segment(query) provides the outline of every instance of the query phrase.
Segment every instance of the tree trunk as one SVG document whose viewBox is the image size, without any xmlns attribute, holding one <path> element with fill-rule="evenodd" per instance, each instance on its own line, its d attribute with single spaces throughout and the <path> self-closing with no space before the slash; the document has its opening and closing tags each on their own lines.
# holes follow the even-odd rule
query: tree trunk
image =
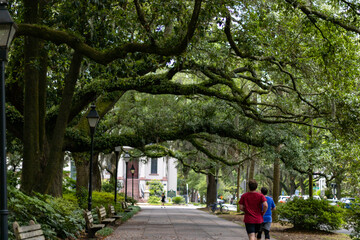
<svg viewBox="0 0 360 240">
<path fill-rule="evenodd" d="M 93 157 L 93 170 L 92 183 L 93 191 L 101 191 L 101 174 L 99 165 L 98 160 L 98 153 L 95 153 Z"/>
<path fill-rule="evenodd" d="M 342 188 L 341 190 L 341 185 L 342 179 L 336 177 L 335 179 L 336 187 L 336 195 L 337 199 L 338 199 L 340 200 L 342 196 L 341 192 Z"/>
<path fill-rule="evenodd" d="M 295 194 L 296 186 L 295 180 L 295 176 L 291 174 L 290 175 L 290 193 L 288 194 L 292 195 Z"/>
<path fill-rule="evenodd" d="M 72 59 L 70 67 L 69 72 L 65 79 L 65 86 L 63 92 L 62 99 L 59 110 L 59 113 L 56 120 L 55 126 L 51 135 L 49 158 L 52 161 L 48 161 L 45 167 L 42 179 L 42 183 L 41 187 L 40 192 L 50 194 L 50 189 L 53 188 L 53 185 L 57 186 L 54 179 L 57 172 L 62 172 L 63 166 L 63 148 L 65 133 L 70 113 L 70 108 L 74 93 L 77 80 L 79 75 L 81 64 L 83 57 L 75 52 Z"/>
<path fill-rule="evenodd" d="M 62 193 L 63 177 L 64 158 L 64 151 L 61 158 L 61 161 L 59 161 L 59 165 L 56 167 L 61 171 L 57 171 L 53 180 L 53 183 L 49 189 L 48 194 L 54 196 L 61 197 L 63 192 Z"/>
<path fill-rule="evenodd" d="M 305 188 L 304 181 L 303 177 L 300 177 L 300 181 L 301 195 L 305 195 Z"/>
<path fill-rule="evenodd" d="M 276 205 L 278 202 L 278 201 L 280 193 L 280 159 L 278 158 L 277 157 L 274 161 L 273 187 L 273 199 Z M 278 215 L 276 211 L 274 211 L 272 215 L 273 219 L 274 222 L 278 221 Z M 277 150 L 278 153 L 281 149 L 281 145 L 279 145 L 276 150 Z"/>
<path fill-rule="evenodd" d="M 22 172 L 21 185 L 21 189 L 26 193 L 31 194 L 34 187 L 35 187 L 41 183 L 37 181 L 37 178 L 40 174 L 41 167 L 40 163 L 40 159 L 46 157 L 41 155 L 39 143 L 40 136 L 39 135 L 39 94 L 38 90 L 39 82 L 39 75 L 35 62 L 39 62 L 39 54 L 40 40 L 30 37 L 25 37 L 24 46 L 24 59 L 25 63 L 24 70 L 25 90 L 24 95 L 24 130 L 23 139 L 24 147 Z M 25 23 L 38 23 L 38 0 L 24 0 L 24 10 L 25 8 L 24 17 Z"/>
<path fill-rule="evenodd" d="M 251 157 L 250 163 L 249 174 L 249 180 L 254 179 L 255 173 L 255 167 L 256 161 L 255 157 Z"/>
<path fill-rule="evenodd" d="M 87 190 L 88 188 L 89 172 L 89 161 L 84 159 L 86 156 L 86 154 L 82 154 L 74 153 L 71 155 L 73 156 L 76 168 L 76 192 L 79 193 L 85 189 Z"/>
<path fill-rule="evenodd" d="M 309 198 L 312 198 L 313 196 L 313 185 L 312 162 L 312 158 L 310 158 L 309 161 L 310 164 L 308 165 L 310 166 L 308 170 L 309 190 Z M 311 118 L 311 124 L 309 132 L 310 141 L 310 145 L 313 145 L 313 121 Z"/>
<path fill-rule="evenodd" d="M 191 202 L 195 202 L 196 200 L 196 193 L 195 189 L 191 189 L 191 199 L 190 197 L 191 201 Z"/>
<path fill-rule="evenodd" d="M 207 177 L 208 182 L 207 187 L 207 206 L 209 206 L 211 204 L 216 202 L 216 185 L 215 176 L 211 174 L 208 174 Z"/>
<path fill-rule="evenodd" d="M 25 81 L 24 98 L 24 114 L 23 142 L 24 148 L 21 189 L 30 195 L 34 191 L 50 194 L 61 197 L 62 187 L 63 151 L 62 149 L 65 131 L 70 110 L 71 103 L 82 58 L 75 54 L 75 60 L 72 61 L 69 74 L 65 80 L 65 86 L 60 107 L 55 126 L 49 126 L 45 126 L 46 112 L 47 69 L 48 64 L 47 59 L 47 53 L 45 49 L 43 41 L 29 37 L 25 37 L 24 48 L 24 77 Z M 40 5 L 39 0 L 24 0 L 24 17 L 25 23 L 29 23 L 36 24 L 40 21 L 42 10 L 45 6 L 43 1 Z M 50 132 L 46 132 L 46 127 L 48 128 Z"/>
<path fill-rule="evenodd" d="M 309 198 L 312 198 L 313 196 L 313 175 L 311 169 L 310 170 L 309 174 L 308 172 L 309 186 Z"/>
<path fill-rule="evenodd" d="M 47 65 L 47 53 L 43 45 L 43 41 L 29 37 L 25 37 L 24 44 L 24 113 L 23 141 L 24 147 L 24 154 L 21 188 L 24 192 L 30 193 L 34 190 L 41 193 L 45 193 L 60 196 L 62 185 L 61 183 L 63 163 L 63 153 L 64 137 L 68 122 L 76 83 L 78 78 L 82 60 L 82 55 L 74 52 L 69 71 L 64 81 L 65 82 L 58 113 L 55 120 L 50 120 L 53 122 L 45 122 L 46 115 Z M 24 23 L 36 24 L 41 22 L 43 10 L 48 1 L 40 0 L 24 0 Z M 118 92 L 102 102 L 98 111 L 101 117 L 108 111 L 109 111 L 123 94 L 123 92 Z M 97 181 L 96 188 L 100 189 L 100 177 L 94 177 Z M 80 130 L 88 130 L 87 124 L 83 124 Z M 82 121 L 87 121 L 84 116 Z"/>
<path fill-rule="evenodd" d="M 237 168 L 237 188 L 236 195 L 237 203 L 238 203 L 240 199 L 240 181 L 241 177 L 240 175 L 241 171 L 240 173 L 241 166 L 239 165 Z M 237 212 L 240 212 L 239 205 L 237 204 Z"/>
<path fill-rule="evenodd" d="M 280 194 L 279 192 L 280 180 L 280 161 L 277 157 L 274 162 L 274 170 L 273 190 L 273 199 L 276 205 L 278 203 L 278 199 Z"/>
<path fill-rule="evenodd" d="M 115 176 L 116 166 L 118 163 L 118 159 L 117 161 L 116 156 L 115 154 L 111 154 L 110 159 L 111 164 L 109 165 L 111 166 L 109 170 L 109 168 L 106 168 L 106 169 L 110 175 L 110 179 L 109 182 L 110 184 L 114 185 L 115 181 Z"/>
<path fill-rule="evenodd" d="M 249 172 L 250 166 L 249 168 L 249 164 L 247 161 L 246 166 L 246 181 L 245 188 L 247 193 L 249 190 L 249 185 L 248 187 L 249 179 L 250 179 L 249 176 Z"/>
</svg>

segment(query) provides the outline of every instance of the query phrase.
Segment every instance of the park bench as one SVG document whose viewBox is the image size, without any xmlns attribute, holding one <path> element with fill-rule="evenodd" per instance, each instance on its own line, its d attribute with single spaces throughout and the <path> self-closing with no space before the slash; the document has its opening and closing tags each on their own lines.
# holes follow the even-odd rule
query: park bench
<svg viewBox="0 0 360 240">
<path fill-rule="evenodd" d="M 128 207 L 128 206 L 126 202 L 124 201 L 121 202 L 122 206 L 122 207 L 124 211 L 125 212 L 129 212 L 133 209 L 129 208 Z"/>
<path fill-rule="evenodd" d="M 84 209 L 84 216 L 86 223 L 87 228 L 89 235 L 89 237 L 94 237 L 96 232 L 97 231 L 105 227 L 105 224 L 94 224 L 93 217 L 91 211 L 86 210 L 86 212 Z"/>
<path fill-rule="evenodd" d="M 115 207 L 113 205 L 110 204 L 108 205 L 109 209 L 109 213 L 110 211 L 109 216 L 109 217 L 117 219 L 121 219 L 123 217 L 121 216 L 116 214 L 115 209 Z"/>
<path fill-rule="evenodd" d="M 108 224 L 114 222 L 115 222 L 116 219 L 114 218 L 107 218 L 106 210 L 105 207 L 101 206 L 102 207 L 96 207 L 99 221 L 101 223 Z"/>
<path fill-rule="evenodd" d="M 20 227 L 18 223 L 16 222 L 13 223 L 13 227 L 15 236 L 17 240 L 29 239 L 34 240 L 45 240 L 42 229 L 40 224 L 34 224 L 36 223 L 32 220 L 31 219 L 28 226 L 24 226 Z"/>
</svg>

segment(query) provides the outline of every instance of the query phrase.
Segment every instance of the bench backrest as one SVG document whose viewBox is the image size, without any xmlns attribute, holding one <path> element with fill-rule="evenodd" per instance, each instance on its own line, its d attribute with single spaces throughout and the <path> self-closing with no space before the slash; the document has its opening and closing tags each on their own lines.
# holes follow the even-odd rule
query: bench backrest
<svg viewBox="0 0 360 240">
<path fill-rule="evenodd" d="M 122 204 L 122 208 L 125 209 L 127 208 L 126 202 L 122 201 L 121 204 Z"/>
<path fill-rule="evenodd" d="M 100 208 L 98 207 L 97 206 L 97 211 L 100 223 L 105 217 L 106 219 L 106 211 L 105 207 L 101 206 Z"/>
<path fill-rule="evenodd" d="M 111 215 L 115 215 L 116 214 L 115 209 L 115 207 L 113 205 L 109 204 L 109 210 Z"/>
<path fill-rule="evenodd" d="M 40 240 L 45 240 L 42 229 L 40 224 L 34 224 L 36 223 L 32 220 L 31 219 L 28 226 L 24 226 L 20 227 L 18 223 L 16 222 L 13 223 L 13 227 L 15 236 L 17 240 L 29 239 Z"/>
<path fill-rule="evenodd" d="M 93 221 L 93 217 L 91 211 L 85 210 L 84 211 L 84 217 L 86 221 L 86 224 L 89 229 L 92 228 L 94 220 Z"/>
</svg>

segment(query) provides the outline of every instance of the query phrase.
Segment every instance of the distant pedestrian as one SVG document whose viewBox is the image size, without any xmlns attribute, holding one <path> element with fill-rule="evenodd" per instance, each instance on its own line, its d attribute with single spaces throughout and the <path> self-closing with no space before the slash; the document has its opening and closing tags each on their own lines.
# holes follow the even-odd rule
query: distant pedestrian
<svg viewBox="0 0 360 240">
<path fill-rule="evenodd" d="M 268 208 L 263 217 L 264 222 L 262 223 L 261 228 L 257 235 L 257 239 L 260 240 L 262 235 L 262 232 L 264 232 L 265 238 L 267 240 L 271 239 L 270 238 L 270 231 L 272 220 L 272 210 L 276 210 L 276 207 L 274 202 L 272 198 L 268 196 L 267 197 L 268 189 L 264 187 L 261 188 L 261 192 L 265 197 L 267 201 L 268 207 Z"/>
<path fill-rule="evenodd" d="M 165 198 L 166 198 L 164 193 L 162 193 L 161 199 L 162 205 L 161 209 L 163 206 L 165 209 L 164 203 L 165 205 Z"/>
<path fill-rule="evenodd" d="M 263 216 L 267 210 L 268 206 L 267 201 L 264 195 L 257 192 L 256 191 L 258 185 L 255 180 L 250 180 L 248 184 L 250 191 L 242 195 L 239 202 L 239 209 L 245 212 L 244 221 L 249 240 L 256 240 L 256 235 L 260 230 L 261 225 L 263 222 Z"/>
</svg>

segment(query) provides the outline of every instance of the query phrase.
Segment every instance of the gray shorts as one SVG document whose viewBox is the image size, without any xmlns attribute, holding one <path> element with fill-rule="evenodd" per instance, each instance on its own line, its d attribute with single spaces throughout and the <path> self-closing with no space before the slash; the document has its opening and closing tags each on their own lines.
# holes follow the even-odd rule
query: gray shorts
<svg viewBox="0 0 360 240">
<path fill-rule="evenodd" d="M 261 224 L 261 230 L 265 229 L 269 231 L 270 231 L 271 226 L 271 222 L 265 222 Z"/>
</svg>

